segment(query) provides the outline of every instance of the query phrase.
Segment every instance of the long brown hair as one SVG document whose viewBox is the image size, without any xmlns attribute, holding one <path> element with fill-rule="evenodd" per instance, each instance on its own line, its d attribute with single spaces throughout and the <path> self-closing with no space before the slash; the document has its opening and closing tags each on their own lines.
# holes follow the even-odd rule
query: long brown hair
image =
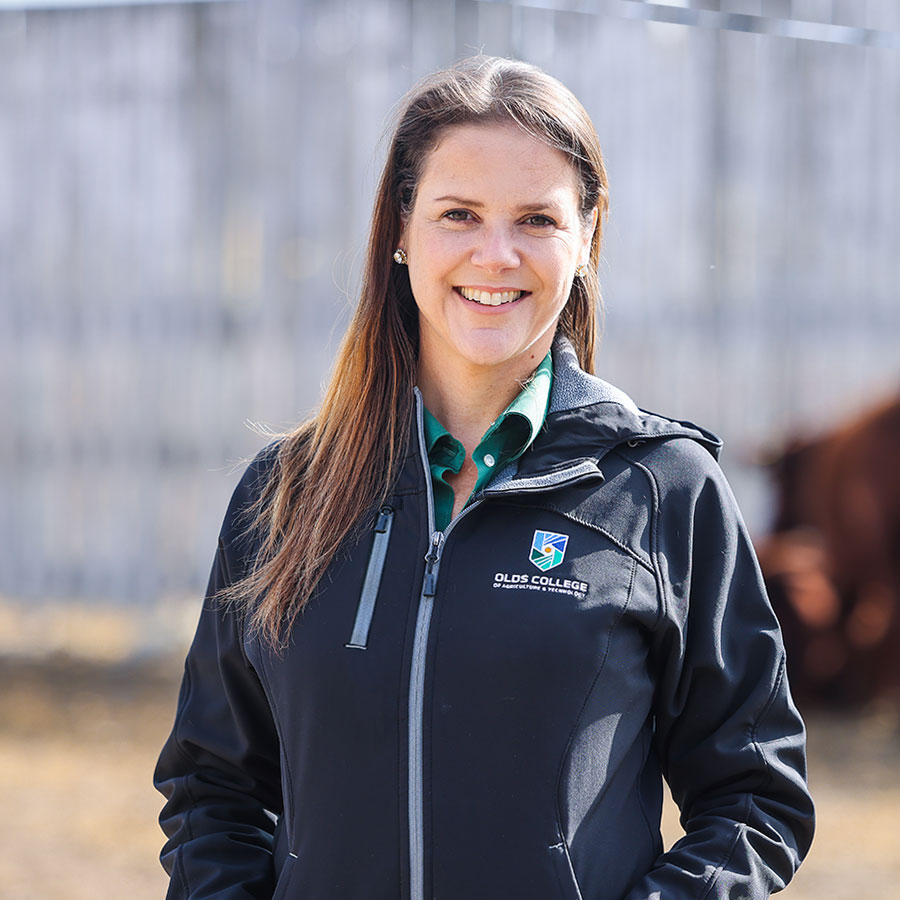
<svg viewBox="0 0 900 900">
<path fill-rule="evenodd" d="M 532 65 L 501 58 L 475 56 L 428 77 L 413 88 L 402 103 L 375 200 L 359 302 L 340 347 L 320 411 L 280 440 L 273 469 L 252 512 L 261 543 L 253 570 L 224 594 L 245 606 L 252 626 L 275 647 L 284 647 L 290 627 L 340 547 L 390 491 L 408 443 L 418 356 L 418 318 L 406 268 L 391 259 L 412 206 L 425 160 L 446 129 L 461 124 L 513 121 L 527 132 L 566 154 L 579 175 L 581 212 L 587 222 L 596 206 L 600 215 L 592 242 L 588 274 L 575 280 L 558 326 L 572 342 L 582 367 L 592 373 L 600 298 L 598 277 L 601 225 L 608 203 L 606 176 L 598 139 L 585 109 L 565 86 Z"/>
</svg>

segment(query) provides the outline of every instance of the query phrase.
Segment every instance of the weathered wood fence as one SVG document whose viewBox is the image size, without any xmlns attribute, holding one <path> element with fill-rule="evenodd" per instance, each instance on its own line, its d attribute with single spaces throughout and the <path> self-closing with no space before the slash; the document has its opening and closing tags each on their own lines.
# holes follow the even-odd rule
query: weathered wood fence
<svg viewBox="0 0 900 900">
<path fill-rule="evenodd" d="M 725 462 L 753 527 L 765 525 L 766 496 L 750 458 L 793 429 L 821 426 L 900 381 L 900 3 L 756 0 L 669 4 L 380 0 L 248 2 L 0 12 L 0 597 L 25 601 L 73 597 L 141 604 L 201 587 L 238 462 L 264 442 L 245 422 L 284 426 L 313 408 L 352 300 L 381 150 L 379 141 L 392 106 L 417 76 L 478 50 L 534 61 L 565 81 L 587 105 L 604 143 L 613 201 L 602 274 L 608 311 L 598 370 L 646 406 L 711 426 L 727 439 Z M 707 18 L 687 20 L 686 6 L 707 10 Z"/>
</svg>

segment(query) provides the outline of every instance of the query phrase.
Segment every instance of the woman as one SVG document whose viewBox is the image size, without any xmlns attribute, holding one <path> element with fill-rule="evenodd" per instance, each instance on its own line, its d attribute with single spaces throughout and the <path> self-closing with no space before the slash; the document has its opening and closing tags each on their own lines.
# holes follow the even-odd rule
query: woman
<svg viewBox="0 0 900 900">
<path fill-rule="evenodd" d="M 782 646 L 747 537 L 715 459 L 720 443 L 701 429 L 640 411 L 626 395 L 592 376 L 601 225 L 607 204 L 606 178 L 596 135 L 585 111 L 563 86 L 530 65 L 474 57 L 414 88 L 400 117 L 377 194 L 362 295 L 319 415 L 259 455 L 244 475 L 228 510 L 198 631 L 188 657 L 175 726 L 157 767 L 156 782 L 168 799 L 160 820 L 169 838 L 162 854 L 174 898 L 591 898 L 763 897 L 787 883 L 811 841 L 813 814 L 805 783 L 804 732 L 785 683 Z M 664 775 L 681 809 L 686 836 L 666 853 L 658 833 Z"/>
</svg>

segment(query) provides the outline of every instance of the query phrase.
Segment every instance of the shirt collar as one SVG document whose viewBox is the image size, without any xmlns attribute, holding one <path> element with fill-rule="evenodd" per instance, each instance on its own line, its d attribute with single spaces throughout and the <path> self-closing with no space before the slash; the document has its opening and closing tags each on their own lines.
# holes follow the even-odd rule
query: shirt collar
<svg viewBox="0 0 900 900">
<path fill-rule="evenodd" d="M 511 462 L 523 453 L 532 443 L 543 425 L 548 408 L 553 380 L 553 364 L 552 351 L 549 351 L 514 399 L 490 426 L 481 439 L 479 446 L 500 451 L 503 463 Z M 426 448 L 429 458 L 433 461 L 436 454 L 450 453 L 455 456 L 458 442 L 431 412 L 424 408 L 424 421 Z"/>
</svg>

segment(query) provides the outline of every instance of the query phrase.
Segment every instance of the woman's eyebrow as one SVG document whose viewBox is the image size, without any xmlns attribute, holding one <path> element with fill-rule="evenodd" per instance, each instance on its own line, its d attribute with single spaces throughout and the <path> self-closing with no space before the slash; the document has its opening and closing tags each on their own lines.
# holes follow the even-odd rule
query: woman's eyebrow
<svg viewBox="0 0 900 900">
<path fill-rule="evenodd" d="M 524 204 L 518 207 L 518 210 L 522 212 L 534 212 L 557 211 L 559 210 L 559 205 L 548 199 L 547 201 Z"/>
<path fill-rule="evenodd" d="M 479 208 L 484 206 L 484 204 L 476 200 L 463 198 L 451 195 L 449 195 L 436 198 L 431 202 L 439 203 L 444 202 L 450 202 L 463 206 Z"/>
<path fill-rule="evenodd" d="M 471 208 L 484 208 L 484 203 L 473 199 L 469 199 L 451 195 L 446 195 L 440 197 L 434 198 L 432 202 L 437 203 L 448 202 Z M 559 206 L 551 200 L 547 200 L 523 204 L 515 208 L 520 212 L 535 212 L 557 210 Z"/>
</svg>

